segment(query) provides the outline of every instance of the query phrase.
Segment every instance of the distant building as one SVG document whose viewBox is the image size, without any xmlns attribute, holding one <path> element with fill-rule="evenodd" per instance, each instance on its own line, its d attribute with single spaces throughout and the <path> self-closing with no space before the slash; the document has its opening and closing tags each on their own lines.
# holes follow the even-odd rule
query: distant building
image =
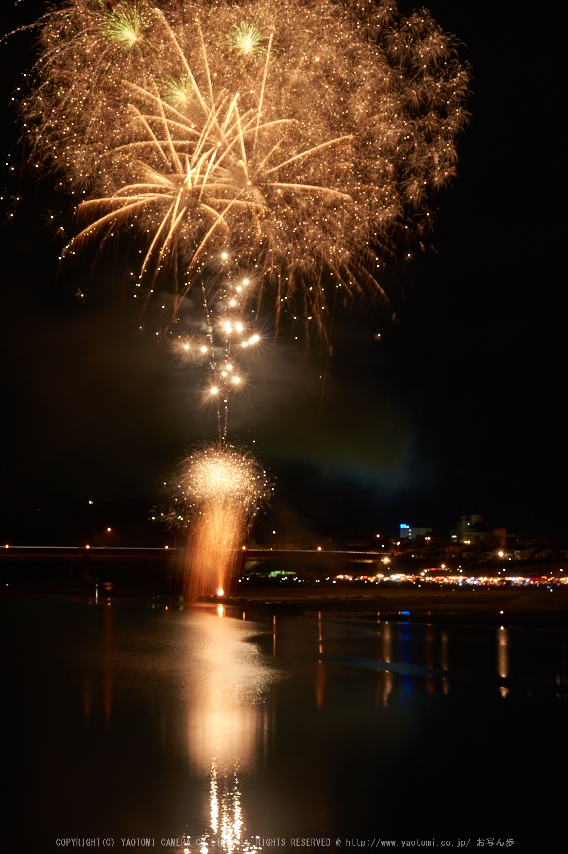
<svg viewBox="0 0 568 854">
<path fill-rule="evenodd" d="M 404 539 L 412 541 L 417 540 L 417 537 L 425 537 L 433 532 L 431 528 L 419 527 L 412 527 L 406 524 L 400 524 L 399 531 L 399 536 L 402 541 Z"/>
<path fill-rule="evenodd" d="M 507 539 L 506 529 L 502 528 L 495 528 L 485 523 L 483 515 L 463 515 L 452 533 L 452 540 L 460 544 L 473 544 L 480 543 L 488 537 L 492 535 L 496 537 L 501 548 L 505 548 Z"/>
</svg>

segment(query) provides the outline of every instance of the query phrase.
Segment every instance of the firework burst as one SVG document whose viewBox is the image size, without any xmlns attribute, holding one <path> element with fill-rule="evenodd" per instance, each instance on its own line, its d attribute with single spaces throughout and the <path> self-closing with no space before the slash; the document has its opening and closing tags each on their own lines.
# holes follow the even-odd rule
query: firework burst
<svg viewBox="0 0 568 854">
<path fill-rule="evenodd" d="M 167 521 L 173 526 L 181 528 L 187 538 L 186 561 L 184 568 L 185 595 L 189 600 L 220 592 L 230 593 L 236 579 L 235 573 L 244 540 L 260 508 L 268 502 L 273 491 L 270 480 L 257 461 L 248 451 L 221 442 L 192 451 L 183 459 L 173 486 L 174 504 L 167 514 Z"/>
<path fill-rule="evenodd" d="M 135 228 L 149 241 L 137 284 L 150 296 L 157 275 L 172 269 L 173 317 L 192 286 L 217 291 L 217 278 L 208 274 L 224 251 L 241 274 L 258 275 L 257 304 L 269 294 L 277 318 L 283 311 L 326 334 L 331 296 L 338 290 L 345 301 L 362 294 L 381 295 L 381 269 L 386 258 L 395 254 L 401 233 L 421 238 L 432 220 L 431 197 L 455 175 L 455 138 L 465 122 L 469 71 L 458 59 L 455 39 L 444 33 L 425 11 L 401 18 L 392 2 L 345 4 L 325 0 L 300 5 L 296 0 L 250 0 L 237 6 L 229 2 L 123 2 L 118 9 L 96 0 L 70 0 L 44 19 L 41 29 L 42 52 L 35 89 L 23 107 L 35 155 L 51 159 L 66 182 L 83 198 L 78 207 L 79 232 L 63 254 L 78 253 L 86 240 L 103 241 Z"/>
<path fill-rule="evenodd" d="M 265 42 L 266 38 L 254 25 L 243 21 L 240 25 L 234 24 L 232 32 L 228 38 L 230 46 L 235 55 L 242 59 L 251 59 L 256 61 L 261 54 L 266 52 Z"/>
</svg>

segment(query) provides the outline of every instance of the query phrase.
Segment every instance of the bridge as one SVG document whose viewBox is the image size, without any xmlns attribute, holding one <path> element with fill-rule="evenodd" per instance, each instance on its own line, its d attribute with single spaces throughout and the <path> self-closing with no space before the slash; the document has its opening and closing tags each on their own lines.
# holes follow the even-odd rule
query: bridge
<svg viewBox="0 0 568 854">
<path fill-rule="evenodd" d="M 176 577 L 183 569 L 186 559 L 186 549 L 169 547 L 154 548 L 87 546 L 38 546 L 6 545 L 0 548 L 0 577 L 2 588 L 9 587 L 13 589 L 20 584 L 72 584 L 79 579 L 84 583 L 96 578 L 110 582 L 121 579 L 156 585 L 173 584 Z M 309 568 L 317 575 L 324 575 L 344 573 L 347 564 L 360 565 L 353 574 L 370 576 L 378 573 L 383 567 L 384 553 L 341 550 L 245 548 L 235 551 L 234 578 L 240 578 L 263 562 L 278 562 L 279 567 L 289 566 L 291 572 Z"/>
<path fill-rule="evenodd" d="M 143 562 L 168 560 L 170 553 L 177 550 L 166 547 L 159 548 L 113 547 L 79 546 L 29 546 L 7 545 L 0 549 L 0 561 L 26 561 L 30 562 L 43 561 L 73 562 L 82 561 L 112 561 Z"/>
<path fill-rule="evenodd" d="M 365 551 L 311 549 L 274 549 L 248 548 L 242 550 L 239 566 L 239 575 L 247 564 L 254 562 L 260 562 L 268 560 L 289 561 L 295 561 L 314 566 L 326 566 L 330 564 L 353 563 L 377 564 L 382 563 L 385 555 L 377 552 Z"/>
<path fill-rule="evenodd" d="M 104 561 L 109 562 L 156 562 L 173 561 L 184 553 L 184 548 L 153 548 L 82 546 L 33 546 L 7 545 L 0 549 L 0 561 L 18 561 L 37 562 L 41 561 L 78 562 Z M 327 565 L 331 563 L 377 563 L 382 562 L 384 555 L 374 551 L 360 551 L 313 549 L 282 549 L 244 548 L 238 552 L 238 564 L 240 572 L 247 563 L 269 560 L 299 561 L 316 565 Z"/>
</svg>

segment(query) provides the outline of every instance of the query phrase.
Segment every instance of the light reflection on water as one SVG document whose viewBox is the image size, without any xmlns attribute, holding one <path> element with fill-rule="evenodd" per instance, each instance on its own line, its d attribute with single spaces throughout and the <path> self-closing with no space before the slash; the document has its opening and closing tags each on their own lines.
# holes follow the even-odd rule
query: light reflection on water
<svg viewBox="0 0 568 854">
<path fill-rule="evenodd" d="M 507 679 L 509 668 L 509 649 L 508 651 L 509 637 L 506 627 L 501 626 L 497 631 L 497 668 L 499 676 L 503 679 Z M 509 692 L 509 688 L 505 685 L 500 685 L 499 690 L 502 697 L 506 697 Z"/>
<path fill-rule="evenodd" d="M 20 761 L 34 764 L 33 799 L 30 792 L 14 815 L 36 832 L 80 836 L 91 832 L 93 811 L 108 828 L 108 836 L 190 836 L 204 854 L 262 851 L 264 837 L 302 835 L 334 837 L 341 832 L 376 829 L 376 805 L 380 803 L 381 823 L 408 820 L 400 791 L 411 799 L 414 821 L 429 822 L 437 803 L 434 793 L 452 779 L 466 798 L 482 788 L 498 821 L 512 820 L 521 791 L 513 773 L 539 775 L 565 743 L 547 742 L 552 707 L 535 702 L 565 704 L 568 688 L 567 632 L 496 627 L 398 623 L 269 614 L 264 623 L 245 620 L 246 614 L 221 607 L 178 611 L 152 611 L 105 604 L 86 606 L 45 600 L 27 610 L 23 600 L 13 603 L 11 630 L 16 636 L 12 733 Z M 507 802 L 484 771 L 494 767 L 496 751 L 513 778 Z M 527 741 L 520 758 L 515 742 L 520 732 Z"/>
<path fill-rule="evenodd" d="M 222 615 L 218 618 L 193 613 L 185 625 L 187 632 L 184 649 L 187 667 L 180 669 L 185 715 L 186 747 L 192 765 L 198 773 L 208 774 L 213 760 L 218 774 L 229 775 L 236 768 L 247 773 L 254 765 L 255 747 L 265 739 L 268 726 L 265 701 L 270 687 L 278 675 L 271 663 L 262 657 L 256 645 L 242 642 L 250 632 L 250 624 L 229 620 Z"/>
<path fill-rule="evenodd" d="M 202 833 L 199 840 L 199 846 L 201 854 L 208 854 L 213 851 L 218 852 L 251 854 L 262 851 L 262 847 L 246 837 L 246 830 L 241 803 L 242 796 L 236 769 L 232 776 L 219 777 L 215 761 L 213 761 L 211 767 L 210 802 L 210 832 Z"/>
<path fill-rule="evenodd" d="M 201 635 L 197 654 L 191 631 L 186 652 L 190 666 L 186 675 L 185 696 L 192 699 L 186 705 L 186 747 L 192 766 L 198 774 L 210 774 L 210 828 L 200 832 L 200 851 L 204 854 L 211 851 L 228 852 L 254 852 L 262 850 L 247 839 L 239 780 L 240 774 L 250 774 L 254 768 L 257 745 L 265 743 L 268 733 L 268 711 L 263 702 L 270 686 L 276 677 L 276 671 L 262 661 L 257 646 L 243 643 L 242 626 L 226 619 L 223 605 L 216 608 L 217 620 L 211 615 L 195 615 Z M 188 623 L 187 627 L 193 629 L 193 623 Z"/>
</svg>

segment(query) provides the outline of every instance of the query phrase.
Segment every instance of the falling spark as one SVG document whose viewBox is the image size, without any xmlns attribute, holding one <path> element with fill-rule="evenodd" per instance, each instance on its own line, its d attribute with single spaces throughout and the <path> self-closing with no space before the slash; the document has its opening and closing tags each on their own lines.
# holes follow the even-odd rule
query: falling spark
<svg viewBox="0 0 568 854">
<path fill-rule="evenodd" d="M 234 586 L 242 545 L 260 508 L 268 502 L 272 493 L 272 483 L 256 459 L 249 452 L 225 443 L 220 442 L 191 451 L 183 460 L 172 486 L 174 501 L 166 516 L 170 525 L 180 528 L 187 538 L 186 558 L 184 568 L 184 596 L 190 600 L 209 595 L 219 595 L 220 589 L 228 596 Z"/>
</svg>

